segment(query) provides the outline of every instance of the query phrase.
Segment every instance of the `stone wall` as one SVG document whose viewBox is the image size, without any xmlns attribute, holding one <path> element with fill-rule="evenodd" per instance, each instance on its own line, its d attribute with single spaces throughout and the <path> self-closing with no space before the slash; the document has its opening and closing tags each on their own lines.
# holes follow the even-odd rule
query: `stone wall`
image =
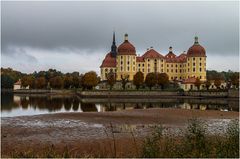
<svg viewBox="0 0 240 159">
<path fill-rule="evenodd" d="M 215 91 L 217 92 L 213 91 L 215 92 L 211 91 L 205 91 L 207 92 L 198 91 L 200 92 L 194 91 L 190 91 L 188 92 L 184 92 L 184 95 L 187 96 L 202 97 L 222 97 L 220 98 L 228 97 L 228 92 L 223 92 Z"/>
<path fill-rule="evenodd" d="M 228 97 L 235 98 L 239 98 L 239 90 L 234 89 L 230 89 L 228 92 Z"/>
<path fill-rule="evenodd" d="M 80 92 L 79 90 L 78 94 L 79 96 L 84 97 L 139 97 L 144 96 L 149 97 L 147 96 L 151 97 L 168 96 L 179 96 L 183 94 L 179 92 L 173 92 L 155 91 L 82 91 Z"/>
</svg>

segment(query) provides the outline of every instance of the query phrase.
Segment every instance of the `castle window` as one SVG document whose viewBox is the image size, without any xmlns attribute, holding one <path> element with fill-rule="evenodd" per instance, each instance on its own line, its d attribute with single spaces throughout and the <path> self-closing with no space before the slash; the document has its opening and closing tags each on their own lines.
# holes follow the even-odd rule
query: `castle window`
<svg viewBox="0 0 240 159">
<path fill-rule="evenodd" d="M 135 67 L 133 67 L 133 71 L 135 71 Z"/>
<path fill-rule="evenodd" d="M 177 70 L 176 68 L 176 72 L 177 74 Z"/>
<path fill-rule="evenodd" d="M 105 72 L 108 72 L 108 69 L 105 69 Z"/>
<path fill-rule="evenodd" d="M 163 67 L 163 64 L 161 64 L 161 67 Z"/>
<path fill-rule="evenodd" d="M 150 69 L 148 69 L 148 72 L 150 72 Z"/>
<path fill-rule="evenodd" d="M 163 72 L 163 69 L 161 69 L 161 72 Z"/>
<path fill-rule="evenodd" d="M 201 79 L 202 79 L 201 75 L 200 78 Z"/>
<path fill-rule="evenodd" d="M 190 72 L 190 69 L 188 69 L 188 72 Z"/>
<path fill-rule="evenodd" d="M 148 59 L 148 63 L 150 60 L 151 59 Z"/>
<path fill-rule="evenodd" d="M 188 65 L 189 67 L 189 62 Z"/>
<path fill-rule="evenodd" d="M 157 62 L 157 59 L 155 59 L 155 62 Z"/>
<path fill-rule="evenodd" d="M 181 67 L 182 67 L 181 63 L 180 66 Z"/>
<path fill-rule="evenodd" d="M 150 64 L 148 64 L 148 67 L 150 67 Z"/>
<path fill-rule="evenodd" d="M 200 57 L 200 62 L 202 60 Z"/>
<path fill-rule="evenodd" d="M 138 66 L 140 67 L 140 63 Z"/>
<path fill-rule="evenodd" d="M 142 72 L 144 72 L 144 68 L 143 67 Z"/>
<path fill-rule="evenodd" d="M 181 70 L 180 68 L 180 72 L 181 74 Z"/>
<path fill-rule="evenodd" d="M 176 66 L 177 68 L 177 63 Z"/>
<path fill-rule="evenodd" d="M 192 59 L 195 61 L 195 58 Z"/>
<path fill-rule="evenodd" d="M 195 72 L 195 68 L 193 68 L 193 72 Z"/>
<path fill-rule="evenodd" d="M 123 59 L 123 56 L 121 56 L 121 59 Z"/>
<path fill-rule="evenodd" d="M 129 66 L 129 61 L 127 63 Z"/>
<path fill-rule="evenodd" d="M 160 61 L 163 62 L 163 59 Z"/>
<path fill-rule="evenodd" d="M 142 67 L 144 67 L 144 64 L 142 64 Z"/>
<path fill-rule="evenodd" d="M 123 71 L 123 67 L 121 67 L 121 71 Z"/>
<path fill-rule="evenodd" d="M 173 72 L 173 69 L 171 69 L 171 72 Z"/>
<path fill-rule="evenodd" d="M 193 66 L 195 66 L 195 63 L 193 63 Z"/>
<path fill-rule="evenodd" d="M 140 73 L 140 68 L 138 70 Z"/>
<path fill-rule="evenodd" d="M 200 65 L 201 67 L 201 62 Z"/>
<path fill-rule="evenodd" d="M 127 68 L 128 72 L 129 70 L 129 65 Z"/>
<path fill-rule="evenodd" d="M 123 63 L 123 61 L 121 61 L 121 66 Z"/>
<path fill-rule="evenodd" d="M 200 70 L 199 68 L 200 72 L 202 71 L 201 67 Z"/>
<path fill-rule="evenodd" d="M 169 72 L 168 68 L 167 71 L 168 72 Z"/>
<path fill-rule="evenodd" d="M 168 67 L 169 67 L 168 63 L 167 66 Z"/>
<path fill-rule="evenodd" d="M 133 65 L 135 65 L 135 62 L 133 62 Z"/>
<path fill-rule="evenodd" d="M 173 64 L 170 66 L 173 67 Z"/>
</svg>

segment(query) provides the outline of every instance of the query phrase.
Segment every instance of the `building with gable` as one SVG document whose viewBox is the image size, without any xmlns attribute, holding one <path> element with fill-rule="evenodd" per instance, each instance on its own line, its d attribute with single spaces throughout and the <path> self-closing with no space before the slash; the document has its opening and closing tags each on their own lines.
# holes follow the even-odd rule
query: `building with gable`
<svg viewBox="0 0 240 159">
<path fill-rule="evenodd" d="M 185 81 L 190 78 L 199 78 L 202 82 L 206 81 L 206 60 L 207 56 L 204 47 L 199 44 L 197 35 L 195 38 L 194 44 L 189 48 L 187 52 L 184 52 L 177 56 L 173 51 L 173 47 L 169 47 L 169 51 L 165 56 L 152 48 L 148 49 L 142 56 L 137 56 L 136 50 L 134 45 L 128 40 L 128 34 L 124 34 L 124 42 L 117 47 L 115 40 L 115 32 L 113 35 L 113 40 L 111 50 L 105 57 L 100 67 L 101 77 L 101 81 L 107 80 L 107 76 L 109 72 L 115 73 L 117 81 L 127 76 L 128 76 L 130 81 L 133 80 L 134 75 L 140 70 L 144 75 L 145 78 L 148 73 L 154 72 L 157 73 L 164 73 L 168 74 L 170 81 L 178 80 L 179 81 Z"/>
</svg>

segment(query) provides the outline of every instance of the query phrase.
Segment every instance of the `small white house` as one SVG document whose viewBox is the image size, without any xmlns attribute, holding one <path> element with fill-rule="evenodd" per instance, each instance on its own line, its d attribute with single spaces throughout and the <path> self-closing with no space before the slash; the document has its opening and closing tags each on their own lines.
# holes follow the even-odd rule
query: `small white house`
<svg viewBox="0 0 240 159">
<path fill-rule="evenodd" d="M 29 89 L 29 86 L 25 87 L 23 87 L 21 83 L 21 79 L 20 79 L 15 83 L 14 84 L 13 88 L 14 90 L 25 89 Z"/>
<path fill-rule="evenodd" d="M 14 86 L 13 89 L 16 90 L 21 89 L 21 80 L 20 79 L 15 83 L 14 82 Z"/>
<path fill-rule="evenodd" d="M 193 90 L 197 90 L 199 89 L 195 86 L 196 78 L 194 77 L 192 77 L 184 80 L 179 84 L 181 88 L 185 91 Z M 203 82 L 200 86 L 200 90 L 201 90 L 205 88 L 205 84 Z"/>
</svg>

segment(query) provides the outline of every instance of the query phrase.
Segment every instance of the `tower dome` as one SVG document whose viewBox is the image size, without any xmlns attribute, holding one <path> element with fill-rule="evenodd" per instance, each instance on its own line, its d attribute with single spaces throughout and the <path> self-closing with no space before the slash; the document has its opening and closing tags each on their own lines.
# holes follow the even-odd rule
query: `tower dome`
<svg viewBox="0 0 240 159">
<path fill-rule="evenodd" d="M 124 42 L 118 47 L 118 55 L 136 55 L 136 51 L 134 46 L 128 41 L 128 34 L 125 34 Z"/>
<path fill-rule="evenodd" d="M 206 52 L 204 48 L 204 47 L 201 46 L 198 41 L 198 37 L 196 35 L 194 45 L 189 48 L 187 54 L 188 57 L 204 57 L 206 56 Z"/>
</svg>

